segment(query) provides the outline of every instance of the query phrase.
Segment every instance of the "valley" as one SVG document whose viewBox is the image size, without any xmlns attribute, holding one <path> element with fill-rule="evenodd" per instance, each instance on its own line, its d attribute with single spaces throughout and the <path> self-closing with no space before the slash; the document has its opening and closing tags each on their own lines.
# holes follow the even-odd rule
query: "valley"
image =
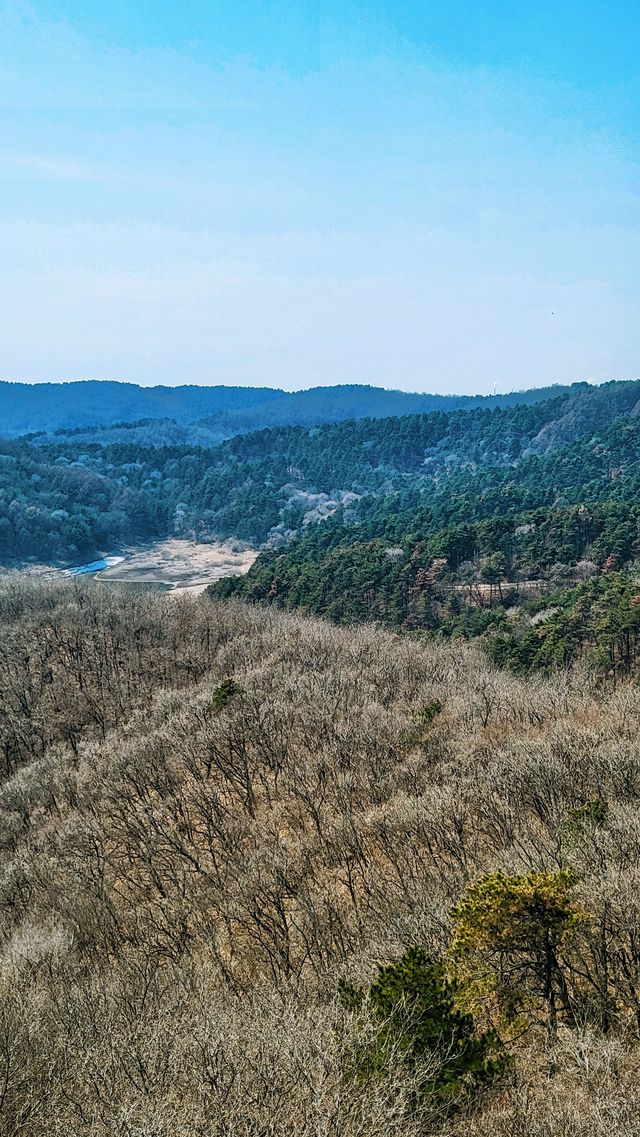
<svg viewBox="0 0 640 1137">
<path fill-rule="evenodd" d="M 190 423 L 92 426 L 0 442 L 0 984 L 0 1135 L 118 1137 L 428 1137 L 626 1137 L 635 1132 L 640 1054 L 638 850 L 640 711 L 640 383 L 568 388 L 549 399 L 247 431 L 210 446 L 179 435 Z"/>
<path fill-rule="evenodd" d="M 516 671 L 549 670 L 583 660 L 616 678 L 635 674 L 640 629 L 640 417 L 640 382 L 610 382 L 597 387 L 580 384 L 547 392 L 527 392 L 433 410 L 429 413 L 323 422 L 312 426 L 289 424 L 240 433 L 213 447 L 170 436 L 165 419 L 113 427 L 81 427 L 0 441 L 0 563 L 8 569 L 44 565 L 91 567 L 105 549 L 127 560 L 96 569 L 99 582 L 124 581 L 175 591 L 212 589 L 215 594 L 324 616 L 336 622 L 371 621 L 417 635 L 478 640 L 491 658 Z M 344 411 L 346 393 L 341 390 L 325 413 Z M 275 395 L 269 407 L 286 401 Z"/>
</svg>

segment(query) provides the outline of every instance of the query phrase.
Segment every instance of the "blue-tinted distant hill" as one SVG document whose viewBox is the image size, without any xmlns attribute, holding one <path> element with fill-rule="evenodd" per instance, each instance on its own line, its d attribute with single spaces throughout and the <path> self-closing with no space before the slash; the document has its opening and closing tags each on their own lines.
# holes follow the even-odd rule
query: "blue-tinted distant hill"
<svg viewBox="0 0 640 1137">
<path fill-rule="evenodd" d="M 577 383 L 571 388 L 558 386 L 491 396 L 474 395 L 464 396 L 404 392 L 363 385 L 324 386 L 286 394 L 277 399 L 236 407 L 220 416 L 203 419 L 200 425 L 204 427 L 222 427 L 227 436 L 278 426 L 309 426 L 369 418 L 383 418 L 433 412 L 536 403 L 571 390 L 578 392 L 589 389 L 587 383 Z"/>
<path fill-rule="evenodd" d="M 0 435 L 11 436 L 38 431 L 52 432 L 58 429 L 108 425 L 144 419 L 171 419 L 178 423 L 189 423 L 208 415 L 227 412 L 257 402 L 266 405 L 270 399 L 282 397 L 284 392 L 269 388 L 179 386 L 175 387 L 142 387 L 131 383 L 91 380 L 65 383 L 26 383 L 0 382 Z"/>
<path fill-rule="evenodd" d="M 327 386 L 291 393 L 272 388 L 249 388 L 218 386 L 141 387 L 134 384 L 108 381 L 83 381 L 79 382 L 33 384 L 0 382 L 0 435 L 11 437 L 34 432 L 76 431 L 144 421 L 144 444 L 152 443 L 148 423 L 161 420 L 175 423 L 182 428 L 180 442 L 215 442 L 237 434 L 269 427 L 293 425 L 307 426 L 371 417 L 376 418 L 448 410 L 535 403 L 571 390 L 577 392 L 587 388 L 587 384 L 574 384 L 572 388 L 558 386 L 491 396 L 464 396 L 410 393 L 362 385 Z M 104 434 L 95 440 L 106 443 L 111 440 Z M 193 432 L 183 428 L 196 424 Z"/>
</svg>

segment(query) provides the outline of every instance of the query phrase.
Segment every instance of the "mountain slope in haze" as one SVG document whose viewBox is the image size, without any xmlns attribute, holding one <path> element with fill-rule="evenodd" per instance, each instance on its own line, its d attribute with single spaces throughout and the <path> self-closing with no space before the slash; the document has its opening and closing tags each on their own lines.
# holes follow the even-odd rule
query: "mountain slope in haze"
<svg viewBox="0 0 640 1137">
<path fill-rule="evenodd" d="M 492 396 L 452 396 L 408 393 L 360 385 L 325 387 L 291 393 L 269 388 L 245 388 L 218 386 L 140 387 L 134 384 L 103 381 L 32 384 L 0 382 L 0 435 L 11 437 L 28 433 L 85 430 L 145 420 L 146 431 L 140 438 L 148 444 L 158 444 L 149 427 L 154 420 L 171 420 L 180 427 L 184 442 L 214 444 L 235 434 L 278 425 L 308 425 L 366 417 L 381 417 L 459 408 L 503 406 L 537 402 L 556 394 L 585 389 L 587 384 L 577 384 L 570 388 L 549 388 Z M 103 430 L 95 435 L 98 442 L 110 441 Z"/>
<path fill-rule="evenodd" d="M 130 383 L 91 380 L 82 382 L 26 384 L 0 381 L 0 435 L 12 436 L 39 431 L 51 433 L 60 428 L 69 428 L 106 425 L 134 420 L 170 418 L 179 423 L 191 422 L 214 412 L 223 412 L 259 401 L 264 404 L 283 395 L 278 389 L 264 388 L 179 386 L 175 387 L 143 387 Z"/>
<path fill-rule="evenodd" d="M 235 408 L 216 418 L 203 418 L 198 426 L 223 429 L 228 436 L 279 426 L 309 426 L 370 418 L 383 418 L 459 410 L 488 409 L 529 405 L 570 392 L 578 393 L 589 389 L 587 384 L 576 384 L 571 387 L 543 388 L 487 396 L 479 395 L 465 396 L 402 392 L 363 385 L 348 385 L 320 387 L 284 394 L 281 398 L 264 403 Z"/>
</svg>

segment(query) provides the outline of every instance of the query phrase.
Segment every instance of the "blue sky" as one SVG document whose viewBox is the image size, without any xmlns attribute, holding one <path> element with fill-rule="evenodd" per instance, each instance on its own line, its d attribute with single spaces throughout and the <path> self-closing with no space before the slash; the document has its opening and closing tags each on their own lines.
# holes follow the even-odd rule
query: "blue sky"
<svg viewBox="0 0 640 1137">
<path fill-rule="evenodd" d="M 295 388 L 323 383 L 364 382 L 416 390 L 467 392 L 640 375 L 640 218 L 638 177 L 640 5 L 634 3 L 427 0 L 325 3 L 302 0 L 161 1 L 11 0 L 0 4 L 0 376 L 15 379 L 119 378 L 137 382 L 267 384 Z"/>
</svg>

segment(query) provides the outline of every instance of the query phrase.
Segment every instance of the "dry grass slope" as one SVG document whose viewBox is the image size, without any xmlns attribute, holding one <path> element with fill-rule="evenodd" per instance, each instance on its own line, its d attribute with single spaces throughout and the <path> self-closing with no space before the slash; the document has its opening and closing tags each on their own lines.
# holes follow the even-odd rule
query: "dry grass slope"
<svg viewBox="0 0 640 1137">
<path fill-rule="evenodd" d="M 41 584 L 14 578 L 0 589 L 0 843 L 0 1132 L 7 1137 L 205 1137 L 411 1137 L 438 1132 L 475 1137 L 620 1137 L 639 1133 L 640 937 L 640 691 L 628 686 L 606 696 L 580 672 L 524 682 L 491 669 L 473 647 L 426 645 L 370 628 L 349 630 L 271 611 L 189 597 L 172 599 L 84 584 Z M 450 910 L 467 883 L 491 869 L 552 871 L 568 865 L 578 874 L 577 899 L 589 914 L 579 945 L 574 995 L 585 1016 L 561 1032 L 555 1077 L 549 1081 L 541 1033 L 534 1024 L 512 1047 L 513 1063 L 505 1083 L 448 1119 L 427 1096 L 418 1109 L 401 1057 L 389 1053 L 387 1076 L 365 1086 L 345 1076 L 349 1052 L 373 1030 L 366 1010 L 348 1011 L 336 997 L 338 976 L 361 984 L 412 943 L 439 954 L 446 950 Z M 571 814 L 596 798 L 608 802 L 607 825 L 567 825 Z M 589 1007 L 608 1006 L 607 1031 Z M 421 712 L 438 700 L 443 706 L 431 723 Z"/>
</svg>

